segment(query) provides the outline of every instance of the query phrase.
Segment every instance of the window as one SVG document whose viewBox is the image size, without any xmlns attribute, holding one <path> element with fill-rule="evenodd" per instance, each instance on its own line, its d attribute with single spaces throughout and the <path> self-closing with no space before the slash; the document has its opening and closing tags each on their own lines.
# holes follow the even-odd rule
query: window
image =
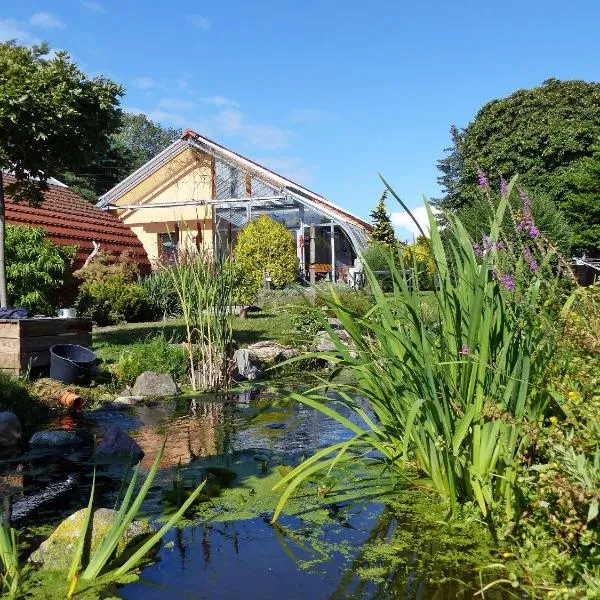
<svg viewBox="0 0 600 600">
<path fill-rule="evenodd" d="M 170 262 L 174 260 L 177 254 L 179 245 L 178 241 L 179 235 L 178 228 L 176 228 L 175 232 L 171 233 L 171 232 L 162 233 L 158 234 L 158 243 L 159 257 L 163 260 Z"/>
</svg>

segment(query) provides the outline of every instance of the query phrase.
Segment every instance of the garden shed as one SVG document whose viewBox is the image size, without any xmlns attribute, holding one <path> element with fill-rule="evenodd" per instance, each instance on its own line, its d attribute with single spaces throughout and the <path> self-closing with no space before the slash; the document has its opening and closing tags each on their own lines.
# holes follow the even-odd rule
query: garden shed
<svg viewBox="0 0 600 600">
<path fill-rule="evenodd" d="M 309 280 L 324 278 L 346 281 L 348 271 L 367 242 L 371 227 L 368 223 L 328 201 L 322 196 L 191 130 L 186 130 L 180 138 L 100 198 L 97 206 L 118 216 L 138 237 L 152 262 L 156 263 L 184 246 L 217 252 L 235 245 L 237 232 L 251 220 L 265 214 L 285 225 L 295 240 L 301 273 Z"/>
</svg>

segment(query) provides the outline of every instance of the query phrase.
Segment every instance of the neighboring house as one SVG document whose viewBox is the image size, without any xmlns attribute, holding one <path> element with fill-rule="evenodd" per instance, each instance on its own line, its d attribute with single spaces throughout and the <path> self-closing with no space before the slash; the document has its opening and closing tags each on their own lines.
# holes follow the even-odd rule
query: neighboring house
<svg viewBox="0 0 600 600">
<path fill-rule="evenodd" d="M 265 214 L 285 224 L 295 239 L 301 269 L 308 278 L 312 270 L 316 278 L 334 273 L 336 280 L 345 280 L 349 268 L 367 242 L 371 225 L 329 202 L 325 198 L 254 162 L 190 130 L 186 130 L 183 136 L 101 197 L 97 206 L 115 214 L 136 234 L 154 264 L 183 248 L 200 248 L 212 252 L 234 244 L 237 233 L 249 220 Z"/>
<path fill-rule="evenodd" d="M 32 205 L 25 202 L 14 202 L 10 195 L 5 196 L 6 220 L 9 224 L 43 227 L 46 231 L 47 237 L 57 244 L 77 246 L 77 252 L 70 270 L 74 271 L 81 267 L 94 248 L 94 241 L 99 244 L 100 250 L 108 251 L 118 260 L 123 252 L 127 253 L 132 261 L 136 263 L 142 273 L 150 271 L 150 266 L 146 252 L 134 233 L 115 216 L 99 209 L 72 191 L 62 183 L 51 179 L 40 204 Z M 15 179 L 12 175 L 3 174 L 4 186 L 14 183 Z"/>
</svg>

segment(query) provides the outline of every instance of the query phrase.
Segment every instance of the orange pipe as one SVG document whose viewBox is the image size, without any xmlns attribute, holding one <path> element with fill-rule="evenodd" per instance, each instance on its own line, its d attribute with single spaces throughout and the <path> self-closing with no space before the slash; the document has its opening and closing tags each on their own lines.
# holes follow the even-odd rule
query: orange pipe
<svg viewBox="0 0 600 600">
<path fill-rule="evenodd" d="M 61 397 L 59 401 L 62 405 L 69 409 L 74 410 L 79 410 L 84 406 L 84 401 L 82 397 L 78 395 L 73 392 L 67 391 Z"/>
</svg>

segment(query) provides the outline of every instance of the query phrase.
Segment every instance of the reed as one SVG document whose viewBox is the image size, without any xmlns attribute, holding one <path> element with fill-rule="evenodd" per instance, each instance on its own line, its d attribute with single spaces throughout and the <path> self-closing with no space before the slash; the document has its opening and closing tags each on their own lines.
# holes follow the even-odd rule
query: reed
<svg viewBox="0 0 600 600">
<path fill-rule="evenodd" d="M 179 509 L 159 530 L 128 553 L 126 560 L 114 559 L 114 553 L 126 530 L 139 513 L 142 504 L 155 478 L 164 450 L 164 443 L 140 489 L 134 496 L 140 465 L 136 467 L 112 526 L 91 556 L 85 566 L 81 565 L 86 541 L 91 536 L 90 527 L 92 527 L 92 508 L 95 489 L 95 473 L 94 477 L 90 497 L 77 547 L 67 576 L 70 586 L 67 597 L 71 597 L 75 591 L 79 580 L 90 582 L 102 575 L 108 579 L 116 579 L 139 567 L 141 562 L 148 553 L 181 518 L 192 503 L 196 501 L 204 486 L 204 481 L 196 488 Z"/>
<path fill-rule="evenodd" d="M 0 524 L 0 560 L 2 564 L 1 588 L 6 598 L 17 598 L 19 593 L 21 581 L 21 573 L 19 563 L 17 540 L 15 531 L 3 521 Z"/>
<path fill-rule="evenodd" d="M 364 317 L 351 311 L 333 293 L 329 305 L 352 340 L 351 350 L 323 320 L 323 325 L 336 345 L 336 351 L 321 356 L 352 373 L 355 385 L 324 381 L 303 394 L 293 393 L 291 397 L 330 416 L 352 432 L 353 438 L 320 450 L 283 478 L 276 487 L 284 489 L 272 520 L 277 519 L 288 497 L 309 477 L 321 469 L 332 470 L 339 461 L 359 458 L 383 461 L 391 469 L 406 472 L 407 462 L 416 467 L 435 489 L 447 497 L 454 513 L 461 501 L 474 500 L 485 517 L 498 507 L 511 519 L 516 514 L 518 456 L 531 445 L 531 433 L 542 420 L 550 397 L 537 386 L 552 348 L 552 336 L 545 315 L 542 279 L 534 274 L 520 282 L 517 289 L 505 289 L 496 269 L 503 261 L 500 229 L 509 196 L 501 199 L 491 225 L 488 250 L 482 257 L 476 254 L 473 243 L 460 221 L 450 216 L 443 235 L 427 203 L 431 243 L 439 286 L 433 291 L 438 314 L 434 322 L 423 316 L 422 295 L 418 286 L 418 277 L 411 277 L 402 257 L 388 256 L 393 292 L 384 294 L 374 274 L 366 267 L 367 276 L 376 304 Z M 358 396 L 367 399 L 367 406 L 354 399 Z M 516 270 L 524 265 L 515 257 Z M 325 393 L 336 391 L 335 401 Z M 349 408 L 355 418 L 346 417 Z M 549 252 L 544 261 L 553 260 Z"/>
<path fill-rule="evenodd" d="M 190 382 L 193 389 L 211 390 L 224 389 L 231 384 L 231 368 L 230 361 L 233 345 L 232 314 L 234 283 L 234 269 L 229 257 L 215 257 L 202 251 L 184 250 L 174 259 L 173 263 L 165 267 L 171 278 L 172 283 L 177 293 L 186 330 L 186 347 L 189 359 L 190 375 Z"/>
</svg>

